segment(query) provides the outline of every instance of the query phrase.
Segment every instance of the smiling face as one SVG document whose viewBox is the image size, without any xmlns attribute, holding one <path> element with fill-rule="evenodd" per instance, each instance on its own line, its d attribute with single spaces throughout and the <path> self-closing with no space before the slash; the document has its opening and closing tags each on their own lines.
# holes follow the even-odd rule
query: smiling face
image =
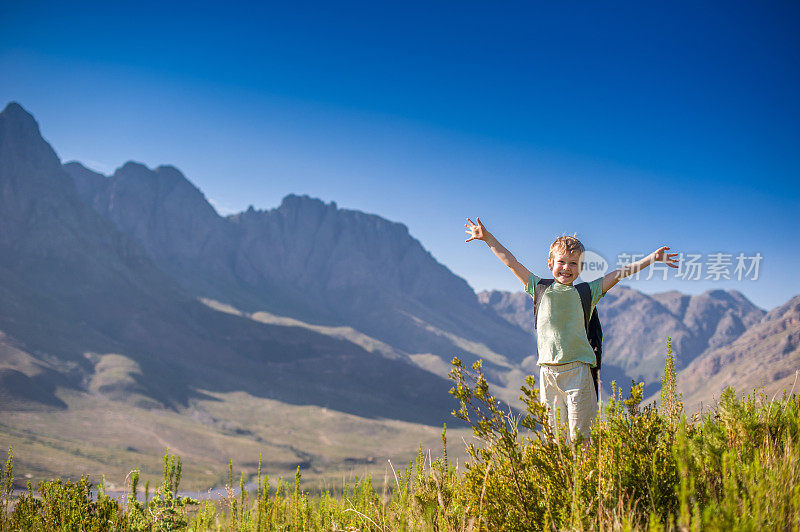
<svg viewBox="0 0 800 532">
<path fill-rule="evenodd" d="M 548 261 L 548 266 L 552 272 L 556 282 L 567 285 L 571 285 L 580 273 L 582 266 L 582 254 L 578 251 L 574 251 L 570 253 L 554 252 Z"/>
</svg>

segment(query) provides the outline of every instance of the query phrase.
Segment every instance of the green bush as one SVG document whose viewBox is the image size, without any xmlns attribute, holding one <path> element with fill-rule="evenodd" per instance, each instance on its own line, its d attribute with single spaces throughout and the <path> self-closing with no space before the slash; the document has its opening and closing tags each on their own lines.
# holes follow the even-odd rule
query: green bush
<svg viewBox="0 0 800 532">
<path fill-rule="evenodd" d="M 120 504 L 106 496 L 100 488 L 96 498 L 92 497 L 92 485 L 84 475 L 78 482 L 62 479 L 41 482 L 37 488 L 38 498 L 29 482 L 28 489 L 19 496 L 8 520 L 3 523 L 3 530 L 36 531 L 48 530 L 87 531 L 124 530 L 124 515 Z"/>
<path fill-rule="evenodd" d="M 185 529 L 188 523 L 187 507 L 197 505 L 198 501 L 190 498 L 177 496 L 182 472 L 182 463 L 180 458 L 169 454 L 168 448 L 163 458 L 164 465 L 162 482 L 155 491 L 152 498 L 149 498 L 149 490 L 145 489 L 145 499 L 142 503 L 137 499 L 139 475 L 139 470 L 133 470 L 130 475 L 130 491 L 127 498 L 126 530 L 137 531 L 149 531 L 153 530 L 164 531 Z"/>
<path fill-rule="evenodd" d="M 521 399 L 526 409 L 518 414 L 503 408 L 489 392 L 480 360 L 467 370 L 457 358 L 450 376 L 456 383 L 451 391 L 461 403 L 456 415 L 472 425 L 474 433 L 485 445 L 467 447 L 473 459 L 462 479 L 461 491 L 481 529 L 492 530 L 680 529 L 725 530 L 781 529 L 800 530 L 800 443 L 800 399 L 794 395 L 775 402 L 756 392 L 739 400 L 732 388 L 723 391 L 717 411 L 687 422 L 677 387 L 671 343 L 668 338 L 666 364 L 660 407 L 641 405 L 643 384 L 632 383 L 630 395 L 624 401 L 617 386 L 592 428 L 590 441 L 571 443 L 564 433 L 554 434 L 548 426 L 546 406 L 538 402 L 532 376 L 528 378 Z"/>
</svg>

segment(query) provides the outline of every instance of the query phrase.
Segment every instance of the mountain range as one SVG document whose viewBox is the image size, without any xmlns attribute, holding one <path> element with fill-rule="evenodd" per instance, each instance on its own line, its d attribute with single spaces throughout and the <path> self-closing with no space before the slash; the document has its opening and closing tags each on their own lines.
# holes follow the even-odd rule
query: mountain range
<svg viewBox="0 0 800 532">
<path fill-rule="evenodd" d="M 797 339 L 800 335 L 800 319 L 797 315 L 800 296 L 795 296 L 785 304 L 769 312 L 759 309 L 737 291 L 712 290 L 698 295 L 687 295 L 672 291 L 648 295 L 625 286 L 624 281 L 600 300 L 597 307 L 604 333 L 602 378 L 606 394 L 613 379 L 623 388 L 632 380 L 645 383 L 645 397 L 650 396 L 648 401 L 657 400 L 666 350 L 665 339 L 670 336 L 678 377 L 679 392 L 683 394 L 686 411 L 696 412 L 703 402 L 708 407 L 727 385 L 746 391 L 760 385 L 768 395 L 792 389 L 796 371 L 800 369 L 800 350 Z M 523 292 L 485 291 L 478 294 L 481 304 L 492 308 L 510 322 L 525 330 L 532 330 L 532 299 Z"/>
<path fill-rule="evenodd" d="M 730 344 L 749 328 L 760 322 L 766 313 L 754 305 L 739 292 L 733 291 L 712 290 L 699 295 L 685 295 L 674 291 L 649 295 L 625 286 L 624 281 L 600 299 L 597 307 L 603 330 L 603 368 L 601 376 L 607 387 L 613 379 L 621 386 L 629 384 L 630 379 L 645 382 L 647 391 L 658 389 L 664 365 L 667 337 L 671 338 L 677 369 L 687 368 L 698 357 L 721 346 Z M 479 299 L 483 305 L 493 309 L 512 323 L 524 330 L 533 330 L 532 313 L 532 299 L 523 292 L 513 293 L 497 291 L 479 293 Z"/>
<path fill-rule="evenodd" d="M 498 382 L 531 349 L 531 338 L 479 304 L 469 285 L 435 260 L 402 224 L 390 222 L 377 216 L 344 209 L 304 196 L 288 195 L 278 208 L 267 211 L 250 210 L 224 218 L 218 215 L 199 190 L 174 168 L 164 166 L 151 170 L 140 164 L 129 162 L 107 178 L 73 162 L 63 166 L 74 180 L 81 199 L 142 247 L 160 269 L 178 281 L 185 290 L 199 298 L 219 302 L 245 312 L 286 316 L 319 326 L 350 327 L 369 338 L 369 343 L 384 345 L 383 354 L 428 366 L 432 355 L 447 362 L 455 353 L 470 362 L 480 357 L 488 360 L 488 367 Z"/>
<path fill-rule="evenodd" d="M 50 393 L 62 386 L 172 407 L 183 406 L 202 389 L 241 390 L 293 403 L 310 402 L 364 415 L 437 422 L 447 415 L 446 384 L 430 373 L 397 360 L 379 359 L 355 344 L 304 328 L 269 324 L 212 309 L 176 281 L 178 271 L 160 267 L 159 256 L 132 236 L 128 236 L 82 201 L 72 179 L 40 134 L 33 118 L 20 107 L 11 103 L 0 116 L 0 208 L 2 227 L 0 243 L 3 292 L 0 307 L 0 328 L 31 366 L 41 368 L 34 376 L 10 367 L 6 379 L 30 378 L 33 384 Z M 109 353 L 127 359 L 126 368 L 104 373 L 103 361 Z M 166 186 L 175 185 L 176 172 L 163 171 Z M 141 183 L 145 192 L 161 185 L 153 181 Z M 405 378 L 386 379 L 388 373 Z M 429 406 L 420 410 L 418 400 Z M 126 196 L 119 194 L 117 200 L 122 203 Z M 146 225 L 154 222 L 143 215 Z M 182 226 L 172 221 L 178 232 Z"/>
<path fill-rule="evenodd" d="M 401 224 L 305 196 L 289 195 L 278 208 L 220 216 L 197 188 L 177 168 L 128 162 L 107 177 L 74 161 L 62 164 L 30 113 L 13 101 L 0 114 L 0 442 L 20 446 L 34 475 L 80 473 L 79 468 L 119 467 L 122 460 L 141 460 L 157 470 L 157 453 L 168 444 L 199 464 L 186 472 L 198 486 L 216 481 L 209 469 L 258 449 L 271 449 L 266 462 L 283 471 L 300 466 L 317 474 L 354 464 L 372 464 L 376 456 L 403 457 L 410 438 L 434 442 L 443 421 L 456 426 L 446 373 L 453 355 L 470 362 L 481 358 L 494 391 L 505 400 L 515 401 L 525 375 L 535 371 L 536 355 L 529 298 L 524 293 L 476 292 L 439 262 Z M 774 359 L 775 370 L 763 375 L 769 386 L 785 386 L 799 362 L 797 298 L 767 314 L 736 291 L 711 291 L 694 297 L 675 292 L 647 295 L 622 285 L 606 295 L 598 306 L 605 332 L 603 381 L 641 379 L 654 394 L 663 367 L 666 337 L 671 335 L 685 397 L 741 382 L 747 364 Z"/>
</svg>

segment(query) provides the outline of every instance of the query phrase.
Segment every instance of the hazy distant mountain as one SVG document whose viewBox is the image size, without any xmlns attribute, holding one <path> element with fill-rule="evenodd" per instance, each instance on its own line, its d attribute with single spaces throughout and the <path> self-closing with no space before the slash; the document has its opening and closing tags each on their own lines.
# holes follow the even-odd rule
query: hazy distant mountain
<svg viewBox="0 0 800 532">
<path fill-rule="evenodd" d="M 239 390 L 292 403 L 321 405 L 363 415 L 439 423 L 450 418 L 451 403 L 447 382 L 408 363 L 375 356 L 354 343 L 304 328 L 270 325 L 207 307 L 174 281 L 175 270 L 166 271 L 150 258 L 161 243 L 175 243 L 175 267 L 204 252 L 203 243 L 222 245 L 227 239 L 215 232 L 215 212 L 203 209 L 202 196 L 173 169 L 160 168 L 152 180 L 126 187 L 125 182 L 141 168 L 129 164 L 118 172 L 109 211 L 130 222 L 134 239 L 127 236 L 79 199 L 78 190 L 87 193 L 84 180 L 77 187 L 42 136 L 33 117 L 14 102 L 0 113 L 0 365 L 0 397 L 18 402 L 58 406 L 55 387 L 64 387 L 148 405 L 182 405 L 206 391 Z M 162 197 L 177 198 L 146 210 L 134 210 Z M 169 218 L 165 228 L 155 223 L 163 213 Z M 200 234 L 185 230 L 189 223 Z"/>
<path fill-rule="evenodd" d="M 785 390 L 791 390 L 796 381 L 800 370 L 800 294 L 783 305 L 767 313 L 762 320 L 749 328 L 732 343 L 707 351 L 678 374 L 679 391 L 683 394 L 685 409 L 690 412 L 698 410 L 701 403 L 707 411 L 726 386 L 732 386 L 739 392 L 750 392 L 755 387 L 764 385 L 764 390 L 770 400 L 775 394 Z M 800 382 L 794 386 L 794 393 L 800 393 Z"/>
<path fill-rule="evenodd" d="M 510 323 L 522 329 L 527 332 L 533 332 L 533 300 L 526 292 L 513 292 L 497 290 L 482 291 L 477 294 L 480 303 L 491 308 Z"/>
<path fill-rule="evenodd" d="M 619 284 L 604 296 L 597 307 L 604 333 L 604 365 L 608 365 L 603 380 L 607 383 L 616 378 L 619 384 L 629 384 L 629 379 L 643 380 L 648 385 L 651 393 L 658 384 L 664 365 L 666 338 L 671 336 L 678 369 L 685 367 L 693 360 L 710 349 L 730 344 L 764 316 L 765 312 L 754 305 L 739 292 L 715 290 L 696 296 L 685 295 L 675 292 L 649 295 Z M 495 291 L 479 293 L 479 299 L 483 304 L 492 308 L 508 321 L 527 331 L 532 331 L 532 299 L 523 292 L 515 293 Z"/>
</svg>

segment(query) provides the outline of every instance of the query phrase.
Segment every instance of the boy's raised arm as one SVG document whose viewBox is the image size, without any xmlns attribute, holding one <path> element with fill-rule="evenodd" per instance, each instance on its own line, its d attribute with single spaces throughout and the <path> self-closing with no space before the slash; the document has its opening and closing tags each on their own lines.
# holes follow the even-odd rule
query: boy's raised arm
<svg viewBox="0 0 800 532">
<path fill-rule="evenodd" d="M 469 242 L 473 240 L 483 240 L 500 260 L 509 267 L 518 279 L 527 287 L 530 274 L 529 270 L 516 260 L 516 258 L 504 247 L 497 240 L 484 226 L 478 217 L 475 224 L 467 217 L 466 232 L 470 237 L 464 242 Z"/>
<path fill-rule="evenodd" d="M 624 266 L 603 276 L 603 281 L 602 292 L 606 292 L 624 278 L 637 272 L 649 266 L 655 262 L 665 262 L 669 267 L 678 268 L 678 260 L 676 257 L 679 253 L 666 253 L 670 248 L 666 246 L 662 246 L 646 257 L 630 264 Z"/>
</svg>

